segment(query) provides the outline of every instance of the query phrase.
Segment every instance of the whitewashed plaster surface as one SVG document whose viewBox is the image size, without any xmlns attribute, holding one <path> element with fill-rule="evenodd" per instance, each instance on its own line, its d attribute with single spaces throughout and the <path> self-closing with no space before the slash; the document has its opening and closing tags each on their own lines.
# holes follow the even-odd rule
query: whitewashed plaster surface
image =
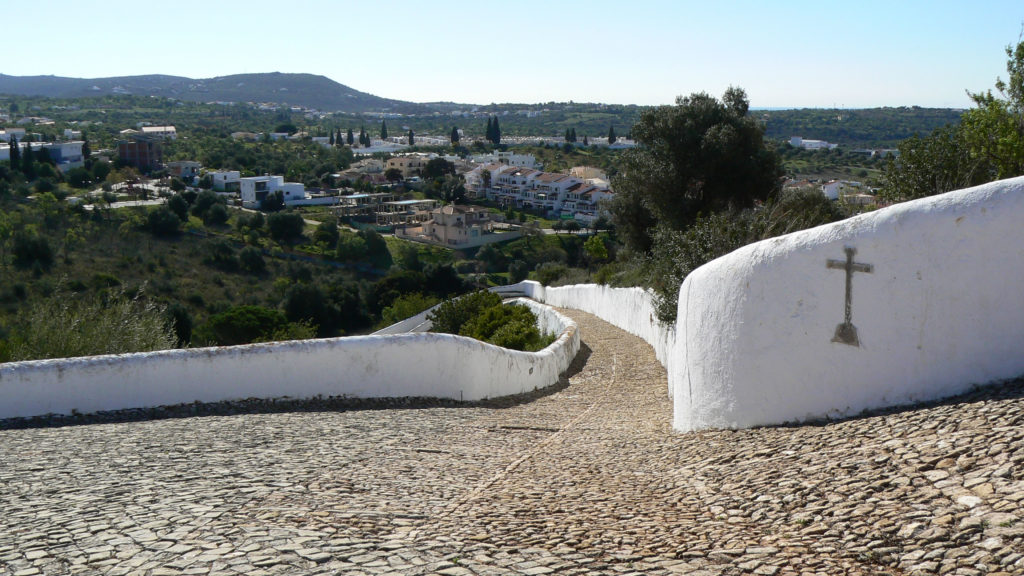
<svg viewBox="0 0 1024 576">
<path fill-rule="evenodd" d="M 93 412 L 119 409 L 252 398 L 306 398 L 336 396 L 367 398 L 422 396 L 471 401 L 527 392 L 555 384 L 579 350 L 579 335 L 575 323 L 546 306 L 530 303 L 544 328 L 561 336 L 550 346 L 537 353 L 513 351 L 459 336 L 428 333 L 340 338 L 37 361 L 0 364 L 0 418 Z"/>
<path fill-rule="evenodd" d="M 680 290 L 678 336 L 670 361 L 670 386 L 674 388 L 674 427 L 681 431 L 726 427 L 742 427 L 854 415 L 864 410 L 943 398 L 967 391 L 972 386 L 1024 375 L 1024 308 L 1021 304 L 1024 264 L 1024 179 L 1018 178 L 901 204 L 837 223 L 750 245 L 693 271 Z M 834 341 L 837 326 L 845 319 L 846 270 L 827 267 L 827 260 L 845 261 L 845 247 L 855 248 L 855 263 L 870 265 L 873 270 L 852 272 L 851 319 L 859 338 L 858 346 Z"/>
</svg>

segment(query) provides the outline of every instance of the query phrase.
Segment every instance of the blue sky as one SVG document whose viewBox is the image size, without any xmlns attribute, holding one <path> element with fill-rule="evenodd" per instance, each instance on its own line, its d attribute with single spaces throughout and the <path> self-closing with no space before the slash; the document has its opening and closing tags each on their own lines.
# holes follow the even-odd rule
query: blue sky
<svg viewBox="0 0 1024 576">
<path fill-rule="evenodd" d="M 997 76 L 1006 77 L 1004 48 L 1019 41 L 1024 21 L 1024 2 L 1005 0 L 967 2 L 902 0 L 843 2 L 830 1 L 548 0 L 491 1 L 421 0 L 360 1 L 298 0 L 283 2 L 221 0 L 157 2 L 55 0 L 48 2 L 1 0 L 9 30 L 24 30 L 32 37 L 7 43 L 17 49 L 0 63 L 0 74 L 98 77 L 157 73 L 202 78 L 232 74 L 277 71 L 321 74 L 353 88 L 385 97 L 418 102 L 446 100 L 466 103 L 576 101 L 654 105 L 672 103 L 676 96 L 704 91 L 718 96 L 730 85 L 743 87 L 754 107 L 868 107 L 881 106 L 970 107 L 965 91 L 992 89 Z"/>
</svg>

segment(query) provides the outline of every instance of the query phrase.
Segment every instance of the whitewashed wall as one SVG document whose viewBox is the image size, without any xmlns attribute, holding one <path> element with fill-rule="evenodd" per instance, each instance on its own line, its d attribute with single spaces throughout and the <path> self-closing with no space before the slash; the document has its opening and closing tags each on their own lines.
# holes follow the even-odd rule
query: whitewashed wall
<svg viewBox="0 0 1024 576">
<path fill-rule="evenodd" d="M 556 287 L 545 287 L 534 281 L 526 281 L 507 288 L 520 290 L 537 300 L 552 306 L 577 309 L 596 315 L 609 323 L 643 339 L 653 347 L 657 357 L 664 366 L 670 356 L 669 351 L 675 340 L 675 326 L 662 324 L 657 320 L 652 293 L 637 287 L 619 288 L 595 284 L 575 285 Z"/>
<path fill-rule="evenodd" d="M 682 431 L 723 427 L 741 427 L 853 415 L 864 410 L 952 396 L 973 386 L 1024 375 L 1024 310 L 1020 296 L 1024 280 L 1024 179 L 1018 178 L 898 205 L 834 224 L 750 245 L 700 268 L 688 277 L 680 290 L 678 342 L 671 354 L 670 384 L 674 389 L 674 427 Z M 856 248 L 855 262 L 873 265 L 873 271 L 852 274 L 852 322 L 859 336 L 859 347 L 833 341 L 837 326 L 845 319 L 846 270 L 827 268 L 827 260 L 845 260 L 844 247 Z"/>
<path fill-rule="evenodd" d="M 458 399 L 469 401 L 527 392 L 555 384 L 579 350 L 579 336 L 575 323 L 549 308 L 534 304 L 542 326 L 561 335 L 557 341 L 538 353 L 511 351 L 465 337 L 430 333 L 326 339 L 159 352 L 0 364 L 0 418 L 95 412 L 128 408 L 251 398 L 306 398 L 343 395 L 362 398 L 423 396 Z"/>
</svg>

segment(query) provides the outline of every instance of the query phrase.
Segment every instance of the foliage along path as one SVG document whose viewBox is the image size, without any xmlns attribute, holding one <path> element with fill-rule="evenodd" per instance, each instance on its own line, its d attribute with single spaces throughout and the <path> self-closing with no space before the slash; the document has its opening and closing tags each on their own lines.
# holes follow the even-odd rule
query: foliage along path
<svg viewBox="0 0 1024 576">
<path fill-rule="evenodd" d="M 680 434 L 672 432 L 665 374 L 647 344 L 589 315 L 566 310 L 579 324 L 585 345 L 566 383 L 531 398 L 460 407 L 419 406 L 373 410 L 320 409 L 314 402 L 303 411 L 227 415 L 0 431 L 0 573 L 274 574 L 279 573 L 445 574 L 752 574 L 1017 573 L 1024 571 L 1024 415 L 1021 384 L 1010 384 L 949 403 L 821 425 Z"/>
</svg>

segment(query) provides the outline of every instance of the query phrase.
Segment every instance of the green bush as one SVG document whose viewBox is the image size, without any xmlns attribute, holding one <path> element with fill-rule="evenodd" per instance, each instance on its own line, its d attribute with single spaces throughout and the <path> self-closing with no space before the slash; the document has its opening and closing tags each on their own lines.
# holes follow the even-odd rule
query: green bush
<svg viewBox="0 0 1024 576">
<path fill-rule="evenodd" d="M 209 318 L 207 322 L 197 328 L 193 334 L 193 342 L 199 345 L 237 345 L 258 342 L 308 338 L 314 338 L 314 329 L 301 323 L 289 323 L 283 312 L 259 306 L 245 305 L 230 308 Z"/>
<path fill-rule="evenodd" d="M 433 323 L 432 332 L 459 334 L 464 324 L 488 308 L 501 305 L 501 297 L 494 293 L 486 291 L 477 291 L 458 298 L 445 301 L 427 317 Z"/>
<path fill-rule="evenodd" d="M 435 297 L 418 293 L 411 293 L 399 297 L 394 300 L 390 306 L 385 307 L 382 311 L 382 317 L 385 325 L 391 325 L 411 317 L 430 308 L 438 303 L 438 299 Z"/>
<path fill-rule="evenodd" d="M 131 297 L 121 290 L 107 296 L 74 296 L 59 289 L 52 297 L 35 303 L 29 308 L 20 330 L 14 333 L 9 344 L 9 353 L 12 360 L 26 360 L 140 352 L 175 348 L 177 339 L 162 306 L 144 299 L 141 292 Z"/>
<path fill-rule="evenodd" d="M 480 291 L 469 294 L 457 299 L 446 301 L 427 317 L 434 323 L 431 331 L 463 335 L 509 349 L 529 351 L 541 350 L 555 340 L 554 335 L 544 335 L 539 330 L 536 316 L 528 307 L 519 305 L 504 305 L 499 295 L 485 291 Z"/>
<path fill-rule="evenodd" d="M 47 269 L 52 265 L 54 258 L 53 250 L 47 240 L 33 232 L 22 229 L 14 233 L 12 253 L 14 257 L 14 265 L 19 268 L 24 269 L 36 267 Z"/>
</svg>

